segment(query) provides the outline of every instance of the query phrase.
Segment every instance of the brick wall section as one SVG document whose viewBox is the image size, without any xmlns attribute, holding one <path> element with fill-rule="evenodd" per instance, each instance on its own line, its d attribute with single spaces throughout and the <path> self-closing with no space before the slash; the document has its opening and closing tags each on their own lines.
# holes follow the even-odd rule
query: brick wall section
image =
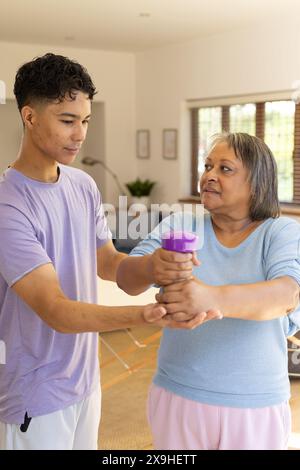
<svg viewBox="0 0 300 470">
<path fill-rule="evenodd" d="M 296 104 L 295 117 L 294 141 L 294 153 L 293 151 L 294 170 L 293 202 L 299 204 L 300 204 L 300 103 Z"/>
<path fill-rule="evenodd" d="M 198 184 L 198 158 L 199 136 L 199 112 L 196 108 L 191 110 L 191 136 L 192 140 L 191 145 L 191 154 L 192 152 L 191 159 L 192 160 L 191 167 L 191 185 L 192 195 L 199 195 L 197 188 Z"/>
<path fill-rule="evenodd" d="M 264 140 L 265 126 L 265 103 L 263 102 L 259 102 L 261 103 L 256 103 L 256 131 L 255 135 L 261 139 Z"/>
<path fill-rule="evenodd" d="M 229 131 L 230 127 L 230 107 L 228 106 L 222 106 L 222 130 L 225 131 Z"/>
</svg>

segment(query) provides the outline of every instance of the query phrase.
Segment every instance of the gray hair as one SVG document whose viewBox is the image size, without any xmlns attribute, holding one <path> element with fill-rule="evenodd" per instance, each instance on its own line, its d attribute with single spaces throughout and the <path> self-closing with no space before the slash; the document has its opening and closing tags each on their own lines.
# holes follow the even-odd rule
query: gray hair
<svg viewBox="0 0 300 470">
<path fill-rule="evenodd" d="M 250 216 L 252 220 L 264 220 L 268 218 L 276 218 L 280 216 L 280 206 L 278 198 L 277 167 L 275 159 L 270 149 L 261 139 L 246 133 L 234 133 L 225 132 L 213 135 L 209 146 L 208 153 L 216 145 L 223 142 L 227 143 L 228 147 L 234 150 L 236 157 L 240 159 L 249 172 L 249 181 L 251 190 L 250 209 Z"/>
</svg>

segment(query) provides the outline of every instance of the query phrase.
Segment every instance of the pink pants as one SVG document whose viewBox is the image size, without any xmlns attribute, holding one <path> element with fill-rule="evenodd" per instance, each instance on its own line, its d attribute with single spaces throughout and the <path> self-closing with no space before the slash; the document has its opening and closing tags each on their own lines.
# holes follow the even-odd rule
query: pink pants
<svg viewBox="0 0 300 470">
<path fill-rule="evenodd" d="M 285 402 L 275 406 L 260 408 L 238 408 L 208 405 L 180 397 L 162 388 L 152 384 L 150 389 L 148 401 L 148 417 L 153 436 L 155 449 L 164 450 L 286 450 L 291 429 L 291 416 L 289 404 Z"/>
</svg>

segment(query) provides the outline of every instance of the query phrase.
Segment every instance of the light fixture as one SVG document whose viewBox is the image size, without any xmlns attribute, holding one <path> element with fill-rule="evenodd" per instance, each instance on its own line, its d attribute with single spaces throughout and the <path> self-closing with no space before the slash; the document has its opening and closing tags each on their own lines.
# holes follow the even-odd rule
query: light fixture
<svg viewBox="0 0 300 470">
<path fill-rule="evenodd" d="M 93 159 L 95 158 L 88 156 L 86 156 L 82 158 L 81 162 L 86 165 L 90 166 L 94 166 L 95 164 L 99 164 L 104 167 L 105 170 L 114 178 L 119 190 L 121 195 L 124 196 L 126 196 L 126 194 L 117 176 L 103 161 L 98 159 Z"/>
</svg>

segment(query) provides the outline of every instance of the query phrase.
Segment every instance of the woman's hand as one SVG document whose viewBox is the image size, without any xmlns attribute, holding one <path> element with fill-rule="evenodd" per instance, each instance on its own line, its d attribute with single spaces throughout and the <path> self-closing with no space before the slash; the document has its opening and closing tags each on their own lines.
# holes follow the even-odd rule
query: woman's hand
<svg viewBox="0 0 300 470">
<path fill-rule="evenodd" d="M 193 266 L 199 266 L 200 264 L 196 256 L 196 253 L 180 253 L 159 248 L 148 258 L 148 265 L 149 275 L 153 283 L 162 286 L 166 286 L 175 282 L 180 282 L 191 278 L 192 274 Z"/>
<path fill-rule="evenodd" d="M 202 322 L 214 319 L 221 319 L 223 316 L 218 308 L 217 297 L 217 287 L 209 286 L 198 280 L 193 278 L 187 281 L 175 283 L 164 288 L 164 292 L 156 295 L 156 300 L 166 309 L 168 314 L 177 322 L 188 321 L 199 315 L 202 315 Z"/>
</svg>

